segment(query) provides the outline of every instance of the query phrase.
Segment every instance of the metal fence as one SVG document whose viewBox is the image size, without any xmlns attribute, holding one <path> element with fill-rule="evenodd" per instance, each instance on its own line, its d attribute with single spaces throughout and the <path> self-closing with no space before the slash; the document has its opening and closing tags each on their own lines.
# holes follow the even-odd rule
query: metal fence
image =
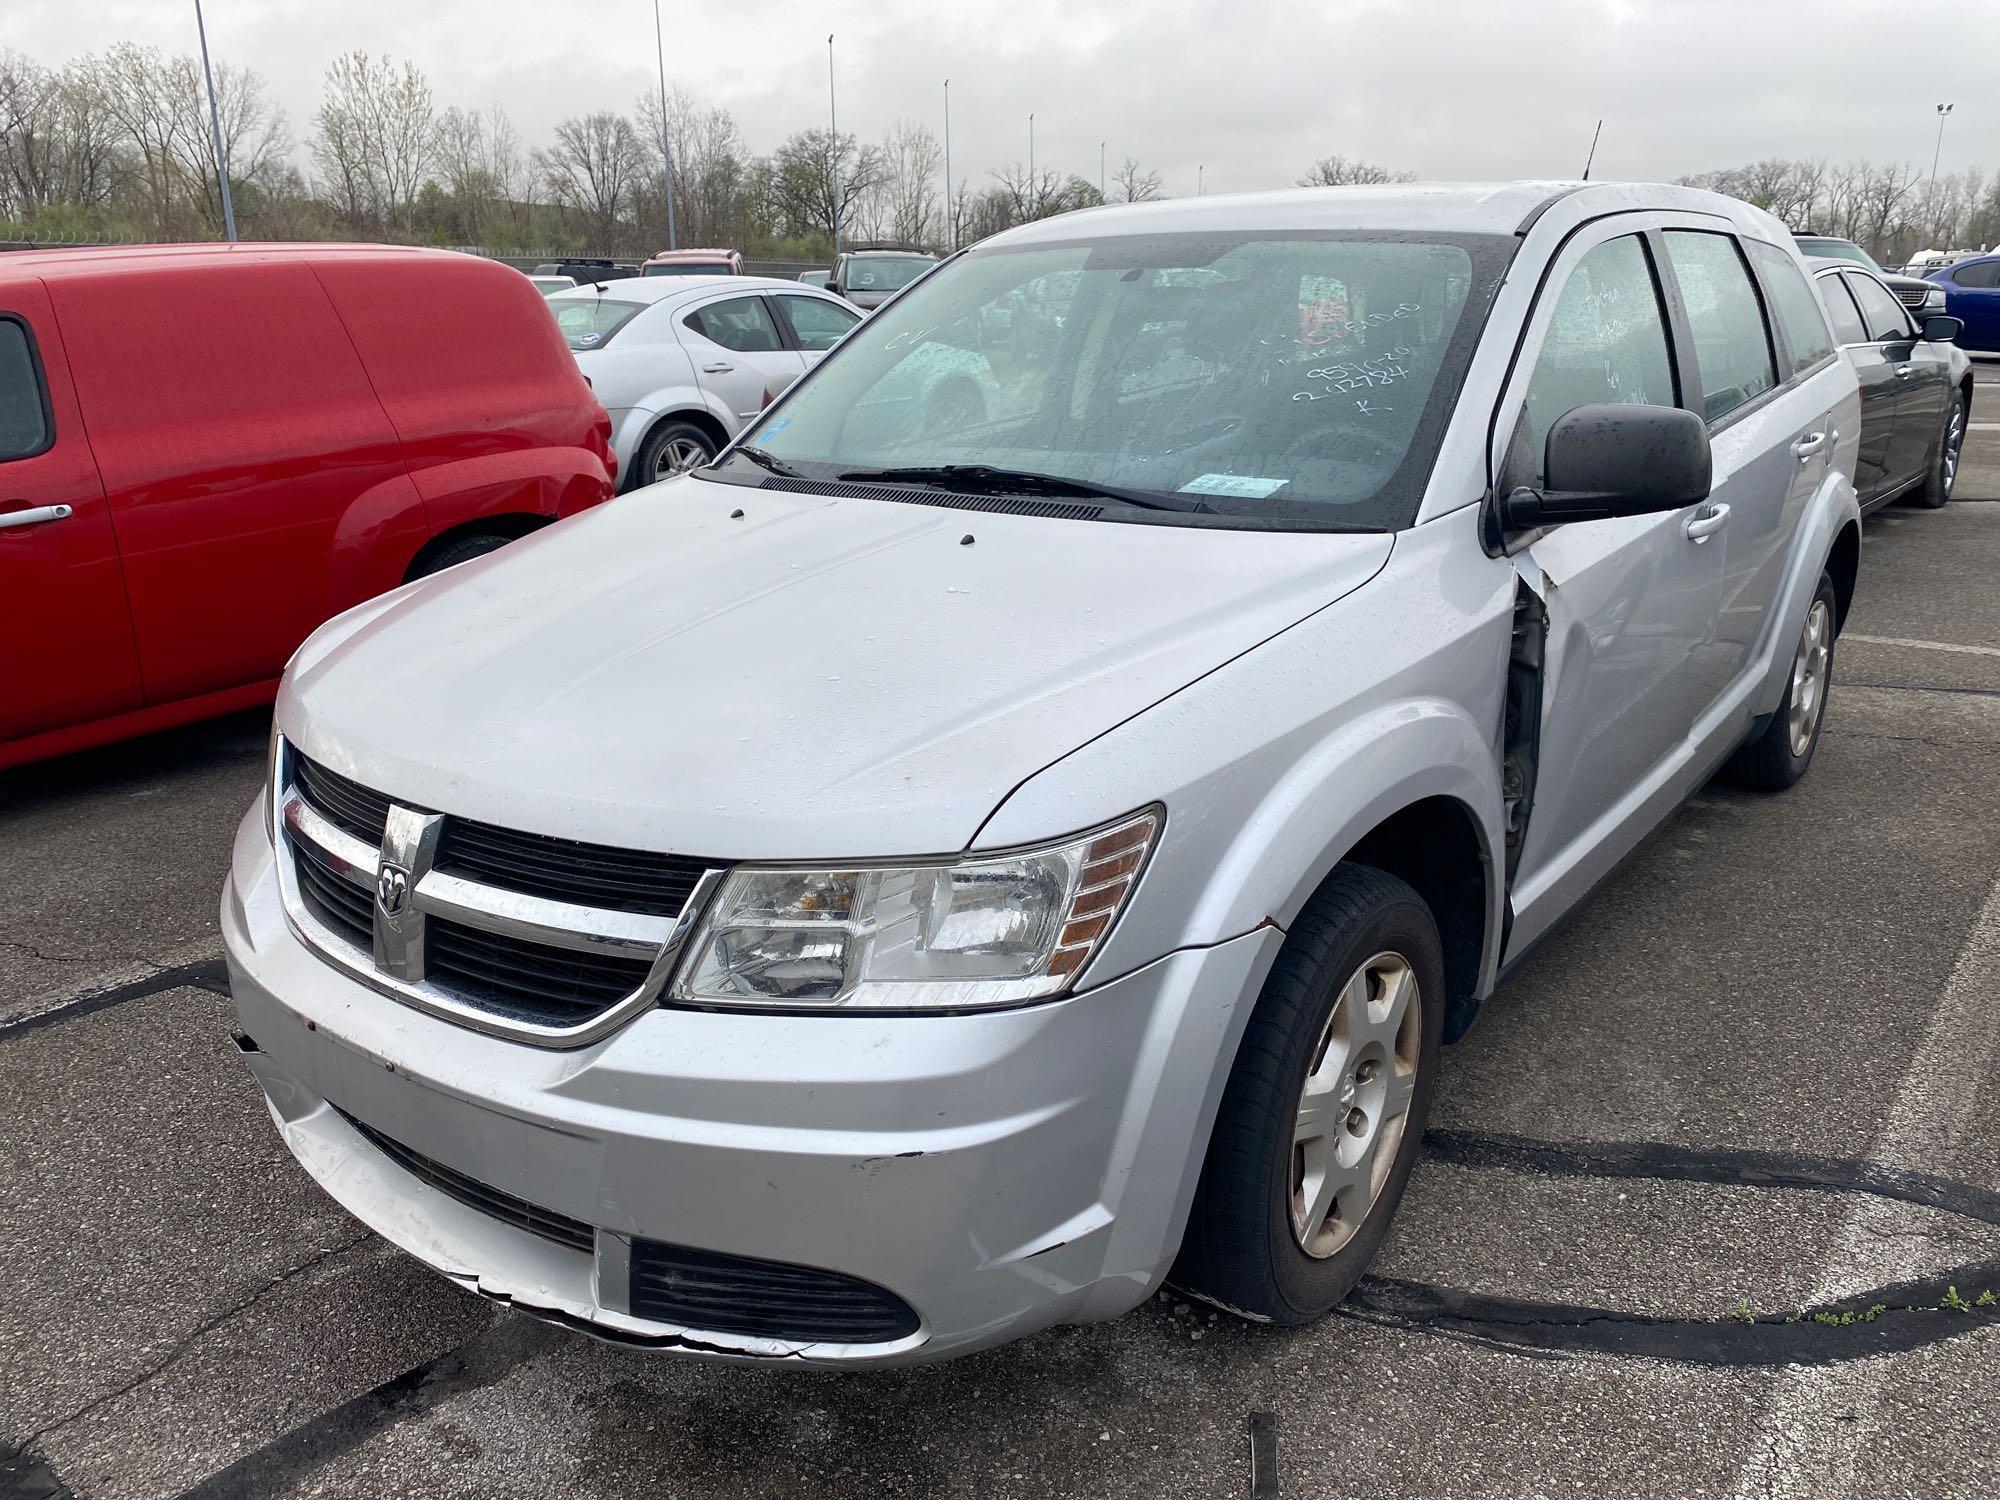
<svg viewBox="0 0 2000 1500">
<path fill-rule="evenodd" d="M 528 273 L 537 265 L 569 259 L 610 259 L 615 265 L 637 267 L 643 263 L 643 257 L 603 257 L 551 249 L 525 252 L 505 251 L 473 246 L 439 247 L 496 261 Z M 746 260 L 744 266 L 745 274 L 795 280 L 801 272 L 829 270 L 829 263 L 809 260 Z M 150 242 L 101 240 L 95 241 L 11 239 L 0 239 L 0 251 L 105 248 L 126 244 Z"/>
</svg>

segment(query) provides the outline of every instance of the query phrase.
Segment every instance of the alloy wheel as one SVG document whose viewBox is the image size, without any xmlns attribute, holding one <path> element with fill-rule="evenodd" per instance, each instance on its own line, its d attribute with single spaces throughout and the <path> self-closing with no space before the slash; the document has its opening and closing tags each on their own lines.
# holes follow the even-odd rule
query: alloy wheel
<svg viewBox="0 0 2000 1500">
<path fill-rule="evenodd" d="M 1309 1255 L 1321 1259 L 1335 1254 L 1352 1239 L 1380 1195 L 1398 1153 L 1415 1090 L 1422 1038 L 1422 998 L 1413 966 L 1398 952 L 1381 952 L 1366 960 L 1342 987 L 1317 1045 L 1296 1107 L 1290 1179 L 1290 1221 L 1296 1243 Z"/>
<path fill-rule="evenodd" d="M 1810 744 L 1824 705 L 1827 672 L 1831 651 L 1833 631 L 1831 613 L 1824 600 L 1816 598 L 1812 604 L 1798 644 L 1792 669 L 1788 727 L 1790 751 L 1795 758 L 1804 756 Z"/>
<path fill-rule="evenodd" d="M 1940 485 L 1943 496 L 1948 499 L 1952 491 L 1959 465 L 1964 432 L 1964 415 L 1962 407 L 1953 401 L 1942 445 Z"/>
<path fill-rule="evenodd" d="M 698 440 L 691 437 L 675 437 L 662 445 L 655 463 L 655 481 L 697 468 L 708 462 L 710 455 L 707 450 Z"/>
</svg>

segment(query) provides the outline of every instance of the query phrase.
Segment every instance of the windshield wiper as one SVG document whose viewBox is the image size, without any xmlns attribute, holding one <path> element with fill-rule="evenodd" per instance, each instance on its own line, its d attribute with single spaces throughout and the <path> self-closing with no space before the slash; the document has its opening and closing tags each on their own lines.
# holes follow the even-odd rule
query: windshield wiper
<svg viewBox="0 0 2000 1500">
<path fill-rule="evenodd" d="M 732 456 L 742 456 L 775 474 L 785 478 L 800 479 L 804 477 L 790 465 L 757 446 L 742 445 L 733 449 Z"/>
<path fill-rule="evenodd" d="M 1106 499 L 1133 506 L 1155 510 L 1214 514 L 1205 502 L 1177 500 L 1159 493 L 1128 489 L 1060 476 L 979 464 L 950 464 L 933 466 L 910 466 L 845 471 L 837 476 L 839 480 L 923 484 L 970 493 L 1031 495 Z"/>
</svg>

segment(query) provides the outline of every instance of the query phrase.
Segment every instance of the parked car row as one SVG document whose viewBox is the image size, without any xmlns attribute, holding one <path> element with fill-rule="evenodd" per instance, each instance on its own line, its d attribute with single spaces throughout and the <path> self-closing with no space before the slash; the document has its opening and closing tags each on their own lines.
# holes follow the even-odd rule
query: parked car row
<svg viewBox="0 0 2000 1500">
<path fill-rule="evenodd" d="M 698 1357 L 871 1367 L 946 1358 L 1048 1326 L 1118 1316 L 1172 1280 L 1235 1314 L 1294 1325 L 1332 1309 L 1380 1247 L 1420 1146 L 1446 1042 L 1591 888 L 1717 769 L 1775 791 L 1807 774 L 1825 722 L 1837 637 L 1858 579 L 1865 416 L 1855 362 L 1928 343 L 1872 274 L 1805 260 L 1777 220 L 1743 203 L 1675 186 L 1384 186 L 1123 205 L 1016 228 L 968 250 L 867 317 L 799 283 L 642 280 L 558 293 L 548 305 L 622 423 L 649 490 L 339 617 L 298 650 L 279 696 L 269 788 L 240 826 L 221 917 L 244 1054 L 301 1166 L 360 1220 L 475 1293 L 611 1340 Z M 713 463 L 680 472 L 649 450 L 677 401 L 736 436 Z M 1904 412 L 1875 401 L 1889 437 L 1870 494 L 1889 481 Z M 806 361 L 813 317 L 838 343 L 766 407 Z M 1826 308 L 1852 304 L 1864 338 L 1835 335 Z M 700 377 L 742 377 L 714 413 Z M 668 368 L 690 395 L 641 389 Z"/>
</svg>

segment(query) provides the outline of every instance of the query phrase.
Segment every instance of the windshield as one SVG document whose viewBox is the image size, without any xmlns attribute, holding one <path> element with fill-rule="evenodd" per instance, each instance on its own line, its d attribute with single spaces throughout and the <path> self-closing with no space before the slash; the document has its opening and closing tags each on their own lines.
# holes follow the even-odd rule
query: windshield
<svg viewBox="0 0 2000 1500">
<path fill-rule="evenodd" d="M 1474 341 L 1515 242 L 1504 236 L 1271 234 L 1147 236 L 972 252 L 865 322 L 744 441 L 809 480 L 864 477 L 867 470 L 985 466 L 1155 497 L 1159 509 L 1243 519 L 1228 524 L 1393 528 L 1411 523 Z"/>
<path fill-rule="evenodd" d="M 615 301 L 600 297 L 563 296 L 559 294 L 550 303 L 563 336 L 572 350 L 584 351 L 602 348 L 626 324 L 648 304 Z"/>
<path fill-rule="evenodd" d="M 1877 264 L 1861 247 L 1847 240 L 1831 238 L 1801 238 L 1797 242 L 1801 252 L 1808 255 L 1846 260 L 1879 271 Z"/>
<path fill-rule="evenodd" d="M 727 262 L 716 260 L 712 261 L 689 261 L 662 263 L 649 263 L 643 267 L 642 274 L 646 276 L 709 276 L 730 273 L 731 267 Z"/>
<path fill-rule="evenodd" d="M 845 275 L 845 286 L 852 291 L 883 291 L 900 289 L 937 264 L 929 257 L 857 257 L 850 260 Z"/>
</svg>

